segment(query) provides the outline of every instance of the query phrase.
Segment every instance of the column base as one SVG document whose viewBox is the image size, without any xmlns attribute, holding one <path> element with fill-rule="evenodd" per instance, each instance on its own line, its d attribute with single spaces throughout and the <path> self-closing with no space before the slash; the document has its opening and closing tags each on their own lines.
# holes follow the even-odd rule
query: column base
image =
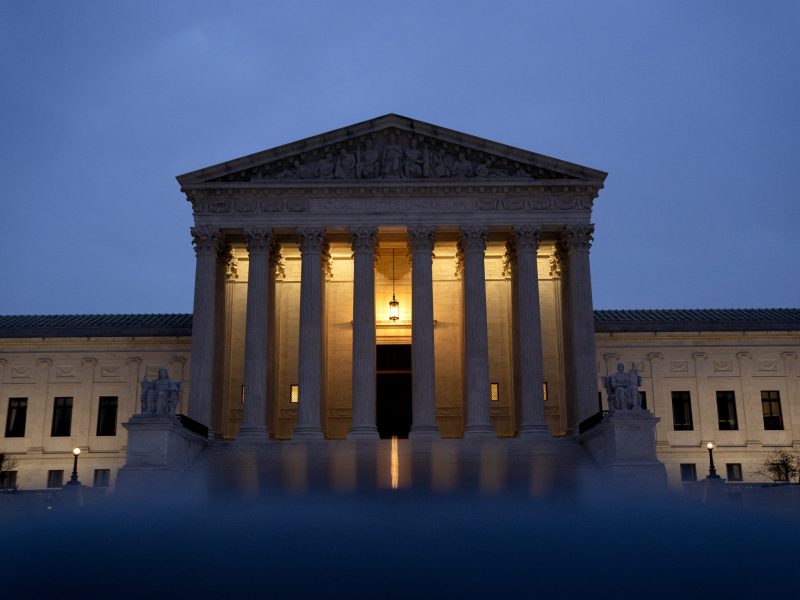
<svg viewBox="0 0 800 600">
<path fill-rule="evenodd" d="M 487 439 L 491 438 L 493 439 L 497 437 L 494 428 L 488 425 L 474 425 L 472 426 L 466 426 L 464 433 L 464 438 L 475 439 Z"/>
<path fill-rule="evenodd" d="M 324 434 L 321 428 L 317 426 L 302 426 L 296 428 L 292 436 L 291 440 L 324 440 L 325 438 Z"/>
<path fill-rule="evenodd" d="M 347 435 L 347 439 L 370 440 L 377 440 L 379 437 L 377 427 L 366 425 L 352 426 Z"/>
<path fill-rule="evenodd" d="M 409 435 L 409 439 L 440 439 L 440 433 L 438 427 L 434 425 L 412 425 Z"/>
<path fill-rule="evenodd" d="M 269 441 L 269 430 L 264 426 L 248 426 L 244 427 L 241 427 L 237 436 L 236 441 L 237 442 Z"/>
<path fill-rule="evenodd" d="M 525 439 L 549 439 L 553 437 L 546 424 L 542 423 L 541 424 L 527 425 L 520 427 L 517 437 Z"/>
</svg>

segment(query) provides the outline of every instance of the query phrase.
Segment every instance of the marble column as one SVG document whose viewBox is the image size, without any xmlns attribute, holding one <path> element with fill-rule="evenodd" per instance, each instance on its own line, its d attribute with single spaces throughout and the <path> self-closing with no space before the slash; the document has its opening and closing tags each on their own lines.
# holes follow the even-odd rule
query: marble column
<svg viewBox="0 0 800 600">
<path fill-rule="evenodd" d="M 189 417 L 211 428 L 212 408 L 214 397 L 214 388 L 216 325 L 215 321 L 218 277 L 218 255 L 222 239 L 218 229 L 199 227 L 191 229 L 196 256 L 196 269 L 192 332 L 191 365 L 190 377 L 191 381 L 188 410 Z"/>
<path fill-rule="evenodd" d="M 433 250 L 435 239 L 435 227 L 409 227 L 408 232 L 408 242 L 412 263 L 412 422 L 409 438 L 439 438 L 439 432 L 436 420 L 435 392 L 434 325 L 433 302 L 432 271 Z"/>
<path fill-rule="evenodd" d="M 518 382 L 517 390 L 520 396 L 519 403 L 521 413 L 519 437 L 527 437 L 550 436 L 544 414 L 542 342 L 538 278 L 537 252 L 540 232 L 538 228 L 533 226 L 521 226 L 514 229 L 509 246 L 514 258 L 512 272 L 516 311 L 514 327 L 516 338 L 515 348 L 518 354 L 515 363 L 518 367 L 518 372 L 515 376 Z"/>
<path fill-rule="evenodd" d="M 486 228 L 474 226 L 460 228 L 459 243 L 463 264 L 465 367 L 466 375 L 465 398 L 466 421 L 464 433 L 464 437 L 494 437 L 495 433 L 491 424 L 489 408 L 490 396 L 488 357 L 488 343 L 484 255 L 486 246 L 487 232 Z"/>
<path fill-rule="evenodd" d="M 562 269 L 567 271 L 564 280 L 564 291 L 566 308 L 565 321 L 565 332 L 568 337 L 567 352 L 569 381 L 568 400 L 571 406 L 568 430 L 575 432 L 582 421 L 598 412 L 597 401 L 597 388 L 596 357 L 589 253 L 594 229 L 594 225 L 577 225 L 564 228 L 560 242 L 559 254 L 563 262 Z"/>
<path fill-rule="evenodd" d="M 269 432 L 266 422 L 268 350 L 269 342 L 269 313 L 272 309 L 269 300 L 269 288 L 270 252 L 273 239 L 271 230 L 253 229 L 245 232 L 249 258 L 246 317 L 245 345 L 243 421 L 238 436 L 239 440 L 268 440 Z"/>
<path fill-rule="evenodd" d="M 299 342 L 299 372 L 298 377 L 299 395 L 298 416 L 293 439 L 323 439 L 324 435 L 321 425 L 322 377 L 322 298 L 323 273 L 322 254 L 325 245 L 324 228 L 302 228 L 297 231 L 301 255 L 301 276 Z"/>
<path fill-rule="evenodd" d="M 377 238 L 377 229 L 373 227 L 360 227 L 351 229 L 351 242 L 354 258 L 353 317 L 352 364 L 352 421 L 348 438 L 377 439 L 378 435 L 376 424 L 376 361 L 375 286 L 375 246 Z"/>
</svg>

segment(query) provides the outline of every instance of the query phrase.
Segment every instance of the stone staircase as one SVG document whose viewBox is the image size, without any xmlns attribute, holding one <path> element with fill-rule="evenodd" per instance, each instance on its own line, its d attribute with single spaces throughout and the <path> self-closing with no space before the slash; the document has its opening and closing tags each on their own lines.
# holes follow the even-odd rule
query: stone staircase
<svg viewBox="0 0 800 600">
<path fill-rule="evenodd" d="M 329 491 L 345 493 L 358 493 L 393 489 L 440 493 L 476 492 L 481 493 L 515 492 L 543 496 L 576 490 L 599 477 L 599 470 L 591 457 L 577 441 L 565 438 L 515 439 L 380 440 L 370 441 L 325 440 L 321 441 L 218 441 L 202 452 L 191 468 L 192 474 L 203 479 L 209 494 L 258 497 L 275 493 L 302 493 L 312 491 Z"/>
</svg>

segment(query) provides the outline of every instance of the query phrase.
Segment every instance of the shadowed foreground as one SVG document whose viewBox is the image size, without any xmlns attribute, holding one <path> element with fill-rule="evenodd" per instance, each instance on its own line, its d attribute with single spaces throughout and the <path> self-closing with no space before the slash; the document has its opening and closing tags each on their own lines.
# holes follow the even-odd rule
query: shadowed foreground
<svg viewBox="0 0 800 600">
<path fill-rule="evenodd" d="M 589 499 L 556 495 L 540 501 L 521 494 L 433 494 L 396 490 L 347 495 L 327 493 L 274 495 L 249 502 L 233 497 L 207 502 L 173 496 L 169 501 L 129 504 L 117 500 L 95 509 L 62 507 L 34 515 L 21 513 L 2 517 L 3 557 L 0 567 L 5 597 L 133 598 L 145 595 L 275 597 L 297 596 L 356 597 L 574 597 L 593 593 L 603 597 L 672 598 L 708 593 L 709 597 L 754 598 L 794 588 L 793 580 L 778 575 L 793 572 L 799 523 L 777 516 L 687 503 L 679 498 L 615 495 L 598 488 Z"/>
</svg>

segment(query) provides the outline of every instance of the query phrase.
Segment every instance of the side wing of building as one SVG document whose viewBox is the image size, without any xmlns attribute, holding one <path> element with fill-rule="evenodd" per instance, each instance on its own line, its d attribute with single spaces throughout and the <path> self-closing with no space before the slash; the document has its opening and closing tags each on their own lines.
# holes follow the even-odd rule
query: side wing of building
<svg viewBox="0 0 800 600">
<path fill-rule="evenodd" d="M 759 470 L 765 455 L 777 449 L 800 450 L 800 309 L 775 310 L 595 311 L 598 389 L 598 410 L 607 406 L 602 381 L 621 361 L 627 369 L 634 365 L 642 377 L 641 389 L 646 407 L 661 419 L 657 429 L 658 458 L 665 463 L 671 484 L 705 476 L 709 464 L 705 443 L 714 442 L 717 469 L 728 480 L 765 481 Z M 84 484 L 113 487 L 117 471 L 125 462 L 127 436 L 122 424 L 139 410 L 140 380 L 155 377 L 159 368 L 167 368 L 171 377 L 183 382 L 182 413 L 187 411 L 192 315 L 75 315 L 71 316 L 0 317 L 0 450 L 8 459 L 2 485 L 22 489 L 42 489 L 68 481 L 72 465 L 72 449 L 80 446 L 79 478 Z"/>
</svg>

